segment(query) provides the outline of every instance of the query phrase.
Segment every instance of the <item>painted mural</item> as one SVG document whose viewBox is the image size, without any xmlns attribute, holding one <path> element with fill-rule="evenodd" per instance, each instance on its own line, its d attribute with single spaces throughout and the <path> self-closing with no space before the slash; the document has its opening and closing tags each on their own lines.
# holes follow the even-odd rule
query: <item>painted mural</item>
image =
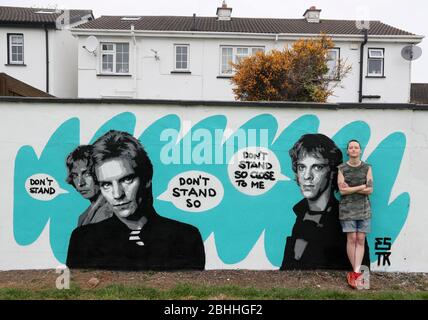
<svg viewBox="0 0 428 320">
<path fill-rule="evenodd" d="M 370 197 L 373 215 L 372 232 L 367 236 L 364 265 L 389 267 L 393 262 L 392 247 L 407 220 L 411 195 L 407 192 L 391 195 L 406 148 L 406 134 L 400 131 L 388 131 L 366 155 L 364 150 L 370 141 L 372 129 L 365 121 L 354 119 L 341 123 L 333 135 L 320 130 L 320 119 L 316 113 L 303 113 L 287 121 L 284 128 L 283 118 L 271 113 L 259 113 L 232 130 L 228 125 L 230 117 L 222 108 L 222 112 L 204 117 L 196 123 L 186 123 L 182 114 L 166 113 L 137 132 L 136 127 L 142 114 L 133 112 L 118 112 L 98 127 L 90 139 L 81 140 L 80 116 L 62 119 L 38 152 L 30 145 L 21 145 L 14 160 L 13 229 L 14 240 L 21 248 L 36 243 L 48 225 L 50 249 L 57 262 L 73 268 L 95 268 L 147 270 L 235 268 L 246 268 L 241 264 L 261 242 L 266 260 L 260 264 L 260 269 L 351 269 L 346 254 L 346 237 L 341 230 L 338 218 L 337 166 L 346 159 L 346 143 L 353 138 L 360 141 L 363 151 L 362 158 L 372 165 L 375 193 Z M 322 168 L 323 173 L 311 171 L 313 167 Z M 311 180 L 311 187 L 305 186 L 305 179 Z M 309 177 L 304 178 L 301 172 L 306 170 Z"/>
</svg>

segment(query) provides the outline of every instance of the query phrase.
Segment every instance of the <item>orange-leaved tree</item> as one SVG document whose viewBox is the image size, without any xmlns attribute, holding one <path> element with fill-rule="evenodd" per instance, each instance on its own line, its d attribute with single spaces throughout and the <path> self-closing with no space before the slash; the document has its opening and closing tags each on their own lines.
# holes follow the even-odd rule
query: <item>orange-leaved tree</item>
<svg viewBox="0 0 428 320">
<path fill-rule="evenodd" d="M 290 101 L 313 102 L 326 102 L 329 96 L 333 94 L 334 88 L 340 85 L 340 80 L 350 72 L 351 67 L 341 60 L 337 60 L 335 66 L 330 69 L 328 65 L 329 51 L 334 48 L 334 44 L 329 36 L 322 34 L 319 38 L 311 39 L 302 39 L 295 42 L 292 47 L 281 50 L 273 50 L 267 53 L 261 52 L 243 59 L 233 65 L 235 73 L 231 80 L 234 86 L 233 91 L 237 100 L 246 101 Z"/>
</svg>

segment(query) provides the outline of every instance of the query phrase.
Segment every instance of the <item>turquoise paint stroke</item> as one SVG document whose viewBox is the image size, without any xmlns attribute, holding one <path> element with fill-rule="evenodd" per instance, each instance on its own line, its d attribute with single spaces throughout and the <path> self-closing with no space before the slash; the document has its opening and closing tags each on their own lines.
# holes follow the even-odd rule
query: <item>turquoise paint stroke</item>
<svg viewBox="0 0 428 320">
<path fill-rule="evenodd" d="M 79 121 L 76 117 L 65 122 L 52 134 L 39 159 L 31 146 L 23 146 L 18 152 L 15 160 L 14 183 L 14 216 L 13 229 L 16 242 L 21 245 L 30 245 L 36 241 L 49 221 L 49 239 L 52 251 L 56 259 L 61 263 L 65 263 L 68 248 L 68 244 L 71 233 L 76 226 L 78 217 L 90 203 L 79 195 L 73 187 L 65 182 L 66 176 L 65 160 L 67 155 L 80 144 L 80 136 Z M 36 173 L 47 173 L 56 179 L 61 187 L 70 193 L 60 195 L 50 201 L 38 201 L 29 196 L 25 189 L 25 182 L 27 178 Z M 133 133 L 135 125 L 135 116 L 130 113 L 123 113 L 113 118 L 104 124 L 93 137 L 96 138 L 112 128 Z"/>
<path fill-rule="evenodd" d="M 348 160 L 346 147 L 349 140 L 355 139 L 360 142 L 362 149 L 362 158 L 372 165 L 374 185 L 374 193 L 370 196 L 372 208 L 372 231 L 367 238 L 370 250 L 370 262 L 377 262 L 375 243 L 375 238 L 391 238 L 393 244 L 398 236 L 407 219 L 410 202 L 410 196 L 407 192 L 399 195 L 394 199 L 390 199 L 393 186 L 399 171 L 406 144 L 406 139 L 404 134 L 400 132 L 393 133 L 383 140 L 367 158 L 364 151 L 370 139 L 370 129 L 368 125 L 360 120 L 347 125 L 338 132 L 333 138 L 335 142 L 342 150 L 344 157 L 344 161 Z"/>
<path fill-rule="evenodd" d="M 406 144 L 406 139 L 404 133 L 397 132 L 390 135 L 383 140 L 370 155 L 366 161 L 372 165 L 374 185 L 374 193 L 371 197 L 372 213 L 373 211 L 372 222 L 372 231 L 368 236 L 368 240 L 371 246 L 370 257 L 371 262 L 377 261 L 377 256 L 374 246 L 376 238 L 391 238 L 393 244 L 398 236 L 407 219 L 410 203 L 410 195 L 407 191 L 400 194 L 394 199 L 391 199 L 392 190 L 397 177 L 404 152 Z M 393 264 L 393 254 L 391 257 Z"/>
<path fill-rule="evenodd" d="M 66 173 L 64 169 L 66 155 L 79 144 L 79 119 L 73 118 L 62 124 L 50 138 L 39 159 L 31 146 L 24 146 L 19 150 L 15 160 L 14 195 L 14 234 L 16 242 L 21 245 L 29 245 L 36 241 L 49 220 L 50 245 L 55 256 L 62 263 L 65 259 L 69 238 L 79 214 L 85 208 L 73 192 L 73 188 L 65 183 Z M 25 182 L 27 178 L 36 173 L 47 173 L 56 179 L 61 187 L 70 193 L 63 194 L 50 201 L 38 201 L 29 196 L 25 189 Z"/>
</svg>

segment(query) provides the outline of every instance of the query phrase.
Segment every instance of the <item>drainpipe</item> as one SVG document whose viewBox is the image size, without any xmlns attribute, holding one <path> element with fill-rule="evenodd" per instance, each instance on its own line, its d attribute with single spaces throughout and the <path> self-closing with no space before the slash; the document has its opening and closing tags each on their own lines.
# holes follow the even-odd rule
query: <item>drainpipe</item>
<svg viewBox="0 0 428 320">
<path fill-rule="evenodd" d="M 135 90 L 134 88 L 135 93 L 135 97 L 137 100 L 138 96 L 138 86 L 137 79 L 138 75 L 137 74 L 138 70 L 138 66 L 137 61 L 138 63 L 137 50 L 137 44 L 135 34 L 135 28 L 133 24 L 131 26 L 131 35 L 133 40 L 134 50 L 134 82 Z"/>
<path fill-rule="evenodd" d="M 367 44 L 368 40 L 368 29 L 363 29 L 364 40 L 361 44 L 360 53 L 360 70 L 359 89 L 359 103 L 362 103 L 363 97 L 363 75 L 364 55 L 364 46 Z"/>
<path fill-rule="evenodd" d="M 49 38 L 48 29 L 46 25 L 44 26 L 45 32 L 45 38 L 46 56 L 46 93 L 49 93 Z"/>
</svg>

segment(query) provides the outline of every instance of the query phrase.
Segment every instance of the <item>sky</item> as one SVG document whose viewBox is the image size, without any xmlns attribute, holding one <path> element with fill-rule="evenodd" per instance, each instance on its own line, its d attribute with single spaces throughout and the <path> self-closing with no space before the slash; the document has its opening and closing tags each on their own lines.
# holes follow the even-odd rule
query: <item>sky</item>
<svg viewBox="0 0 428 320">
<path fill-rule="evenodd" d="M 296 0 L 293 1 L 283 0 L 226 0 L 228 6 L 232 8 L 232 17 L 283 18 L 301 18 L 307 8 L 314 6 L 322 10 L 320 19 L 369 20 L 378 20 L 393 26 L 418 35 L 428 36 L 428 0 L 410 0 L 397 2 L 389 0 Z M 138 1 L 132 0 L 41 0 L 0 0 L 0 5 L 11 6 L 40 7 L 66 9 L 92 9 L 96 18 L 102 15 L 178 15 L 191 16 L 194 12 L 198 16 L 215 16 L 217 7 L 221 6 L 222 0 L 142 0 Z M 420 45 L 423 51 L 422 57 L 412 63 L 412 82 L 417 83 L 421 82 L 428 83 L 428 39 L 424 39 Z"/>
</svg>

